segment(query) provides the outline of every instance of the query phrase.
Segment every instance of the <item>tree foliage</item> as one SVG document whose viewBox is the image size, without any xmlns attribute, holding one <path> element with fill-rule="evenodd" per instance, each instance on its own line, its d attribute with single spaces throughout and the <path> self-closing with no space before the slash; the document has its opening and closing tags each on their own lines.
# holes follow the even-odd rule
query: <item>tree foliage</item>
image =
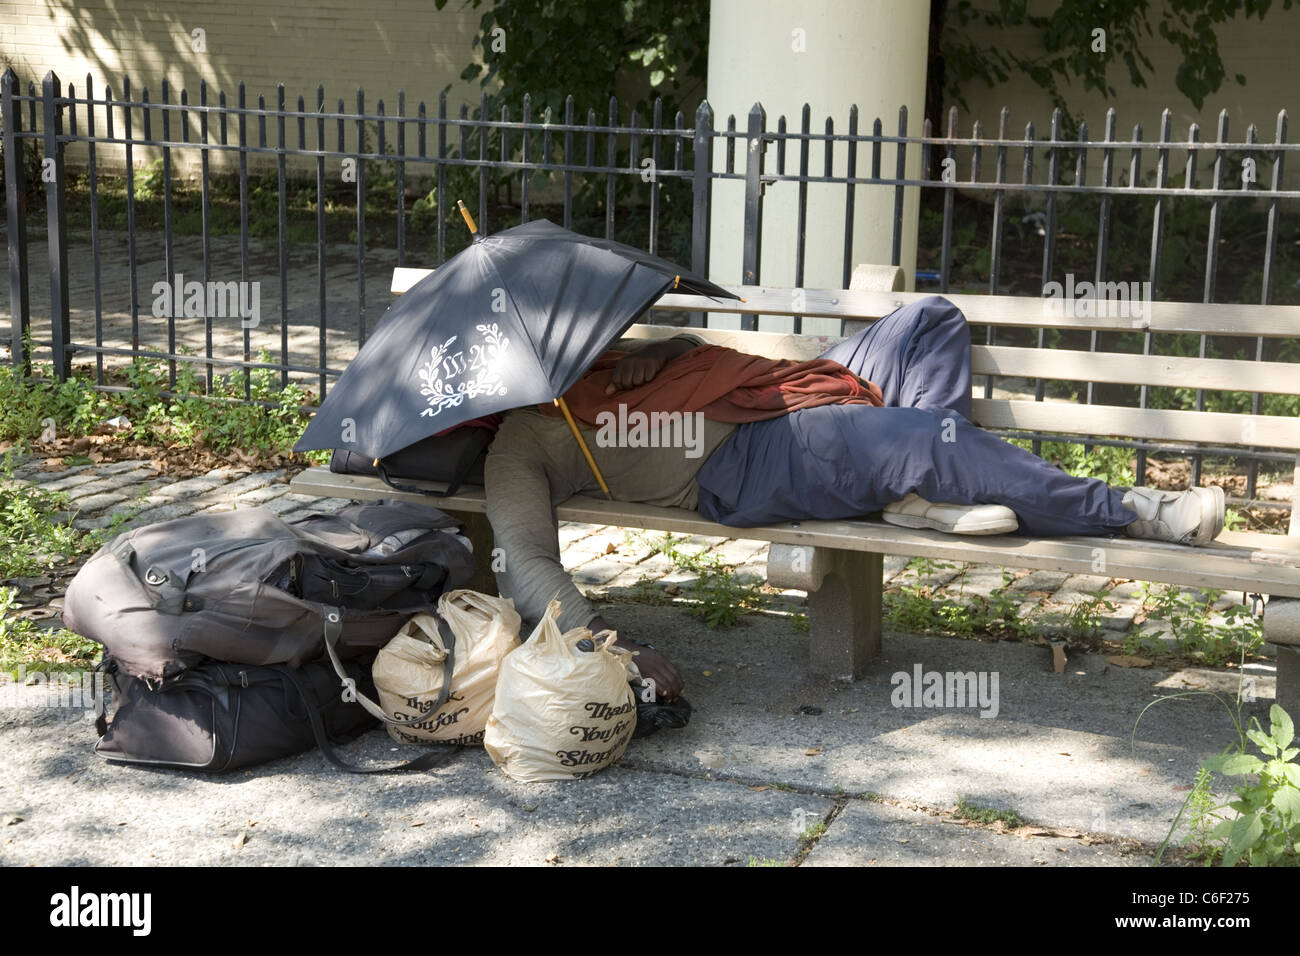
<svg viewBox="0 0 1300 956">
<path fill-rule="evenodd" d="M 506 102 L 514 109 L 528 93 L 536 116 L 549 106 L 557 118 L 563 116 L 565 96 L 572 93 L 579 118 L 591 107 L 603 118 L 617 78 L 629 68 L 646 72 L 650 93 L 663 98 L 666 119 L 677 109 L 692 109 L 703 96 L 707 64 L 708 4 L 699 0 L 616 0 L 598 3 L 582 0 L 465 0 L 466 7 L 484 8 L 475 42 L 476 58 L 463 71 L 462 80 L 478 80 L 490 93 L 490 103 Z M 649 105 L 645 96 L 632 104 L 644 112 Z M 450 0 L 434 0 L 438 9 L 443 9 Z"/>
<path fill-rule="evenodd" d="M 1175 74 L 1176 88 L 1199 110 L 1209 95 L 1218 91 L 1228 77 L 1214 28 L 1241 17 L 1264 19 L 1275 0 L 1062 0 L 1050 15 L 1031 14 L 1028 0 L 1003 0 L 979 4 L 966 0 L 950 5 L 944 0 L 936 0 L 933 12 L 943 19 L 938 41 L 946 100 L 967 108 L 963 95 L 973 79 L 994 87 L 1022 75 L 1049 93 L 1054 105 L 1068 115 L 1062 84 L 1076 83 L 1113 101 L 1119 96 L 1112 80 L 1117 71 L 1130 86 L 1145 87 L 1155 68 L 1147 52 L 1161 39 L 1179 49 L 1182 57 Z M 988 45 L 970 34 L 975 24 L 1001 31 L 1031 27 L 1039 41 L 1033 44 Z M 1296 0 L 1278 0 L 1282 10 L 1290 10 Z M 1234 82 L 1245 85 L 1246 77 L 1240 72 L 1233 74 Z"/>
</svg>

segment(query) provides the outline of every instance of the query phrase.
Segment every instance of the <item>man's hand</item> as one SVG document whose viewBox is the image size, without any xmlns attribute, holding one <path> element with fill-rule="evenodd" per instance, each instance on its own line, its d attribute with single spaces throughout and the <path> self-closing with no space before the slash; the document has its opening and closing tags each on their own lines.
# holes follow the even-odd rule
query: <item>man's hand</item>
<svg viewBox="0 0 1300 956">
<path fill-rule="evenodd" d="M 648 344 L 625 356 L 617 362 L 613 370 L 612 383 L 604 390 L 607 396 L 648 383 L 673 359 L 698 346 L 687 339 L 673 337 Z"/>
<path fill-rule="evenodd" d="M 642 677 L 653 680 L 657 697 L 667 702 L 679 697 L 684 687 L 684 682 L 678 670 L 668 658 L 656 651 L 642 646 L 621 637 L 614 642 L 616 646 L 635 653 L 634 660 Z M 617 631 L 598 616 L 588 624 L 588 628 L 595 634 L 605 630 Z"/>
</svg>

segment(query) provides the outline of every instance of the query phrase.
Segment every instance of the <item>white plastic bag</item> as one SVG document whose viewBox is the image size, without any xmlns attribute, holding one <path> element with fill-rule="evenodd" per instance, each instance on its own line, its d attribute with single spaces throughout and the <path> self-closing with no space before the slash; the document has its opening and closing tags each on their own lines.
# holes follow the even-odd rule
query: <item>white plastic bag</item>
<svg viewBox="0 0 1300 956">
<path fill-rule="evenodd" d="M 428 719 L 399 727 L 388 725 L 390 736 L 403 743 L 481 744 L 485 727 L 492 710 L 501 661 L 518 645 L 521 622 L 512 600 L 463 589 L 445 593 L 438 602 L 438 614 L 447 621 L 454 637 L 453 664 L 450 696 L 442 706 L 434 708 L 443 686 L 447 653 L 436 617 L 423 613 L 412 618 L 378 654 L 371 670 L 382 708 L 392 716 L 402 717 L 429 711 Z"/>
<path fill-rule="evenodd" d="M 496 765 L 512 779 L 528 782 L 586 777 L 616 762 L 626 748 L 636 728 L 636 705 L 624 654 L 616 654 L 609 646 L 617 636 L 612 632 L 594 641 L 595 651 L 582 651 L 575 646 L 592 633 L 584 627 L 561 634 L 557 623 L 561 604 L 552 600 L 529 640 L 511 653 L 502 663 L 493 711 L 486 728 L 483 744 Z"/>
</svg>

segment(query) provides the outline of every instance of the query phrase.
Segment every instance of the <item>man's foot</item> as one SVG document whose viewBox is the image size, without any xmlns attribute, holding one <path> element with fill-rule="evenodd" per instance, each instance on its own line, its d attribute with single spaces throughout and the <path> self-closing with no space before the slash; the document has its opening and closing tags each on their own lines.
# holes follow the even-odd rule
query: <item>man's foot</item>
<svg viewBox="0 0 1300 956">
<path fill-rule="evenodd" d="M 1129 536 L 1172 542 L 1192 546 L 1203 546 L 1212 542 L 1223 529 L 1226 508 L 1223 488 L 1216 486 L 1194 488 L 1183 492 L 1169 491 L 1140 487 L 1126 489 L 1122 503 L 1138 514 L 1138 519 L 1124 529 Z"/>
<path fill-rule="evenodd" d="M 927 528 L 954 534 L 989 535 L 1015 532 L 1018 528 L 1017 516 L 1009 507 L 993 504 L 966 505 L 947 503 L 931 503 L 913 493 L 898 502 L 885 506 L 882 516 L 887 523 L 910 528 Z"/>
</svg>

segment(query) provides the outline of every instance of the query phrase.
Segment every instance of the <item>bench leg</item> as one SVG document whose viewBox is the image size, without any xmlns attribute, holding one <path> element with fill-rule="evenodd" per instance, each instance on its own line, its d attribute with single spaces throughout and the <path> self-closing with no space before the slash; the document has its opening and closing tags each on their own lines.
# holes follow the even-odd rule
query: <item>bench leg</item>
<svg viewBox="0 0 1300 956">
<path fill-rule="evenodd" d="M 499 595 L 495 575 L 492 569 L 492 554 L 494 543 L 492 528 L 485 514 L 476 512 L 460 512 L 446 511 L 446 513 L 462 524 L 472 545 L 476 563 L 475 576 L 463 587 L 494 596 Z"/>
<path fill-rule="evenodd" d="M 856 680 L 864 676 L 871 662 L 882 650 L 883 554 L 775 544 L 769 550 L 768 581 L 775 586 L 807 590 L 811 639 L 809 673 L 815 677 Z"/>
<path fill-rule="evenodd" d="M 1264 638 L 1275 646 L 1277 654 L 1276 701 L 1295 720 L 1300 713 L 1300 600 L 1280 598 L 1272 598 L 1266 606 L 1263 625 Z"/>
</svg>

